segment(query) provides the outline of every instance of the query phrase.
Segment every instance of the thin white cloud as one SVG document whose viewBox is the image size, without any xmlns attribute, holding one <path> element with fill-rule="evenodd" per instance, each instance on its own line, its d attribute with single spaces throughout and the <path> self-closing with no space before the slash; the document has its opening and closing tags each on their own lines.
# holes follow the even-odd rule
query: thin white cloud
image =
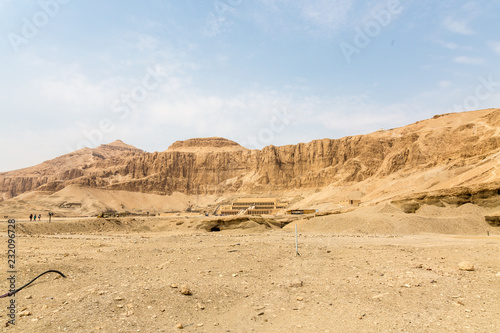
<svg viewBox="0 0 500 333">
<path fill-rule="evenodd" d="M 215 37 L 220 34 L 228 30 L 233 23 L 233 17 L 238 13 L 241 2 L 225 3 L 220 1 L 216 1 L 213 5 L 212 10 L 209 14 L 207 18 L 205 26 L 203 32 L 207 37 Z"/>
<path fill-rule="evenodd" d="M 88 110 L 89 111 L 101 107 L 106 101 L 105 91 L 102 86 L 96 85 L 90 82 L 85 76 L 80 73 L 72 73 L 69 75 L 65 75 L 65 77 L 54 79 L 45 79 L 38 81 L 41 88 L 41 93 L 45 101 L 50 102 L 64 103 L 69 106 L 71 105 Z"/>
<path fill-rule="evenodd" d="M 204 30 L 204 34 L 209 37 L 215 37 L 223 32 L 229 27 L 230 23 L 230 22 L 227 17 L 228 16 L 221 16 L 217 15 L 214 13 L 210 13 L 207 19 L 206 26 Z"/>
<path fill-rule="evenodd" d="M 495 52 L 499 54 L 500 54 L 500 42 L 494 41 L 492 41 L 488 43 L 491 49 Z"/>
<path fill-rule="evenodd" d="M 467 20 L 459 19 L 449 16 L 444 19 L 443 24 L 444 28 L 450 31 L 451 32 L 464 35 L 473 35 L 474 31 L 469 27 L 469 21 Z"/>
<path fill-rule="evenodd" d="M 462 56 L 458 56 L 453 59 L 454 62 L 456 63 L 468 65 L 480 65 L 484 64 L 485 60 L 483 58 L 475 57 Z"/>
<path fill-rule="evenodd" d="M 62 127 L 48 131 L 42 129 L 37 126 L 25 126 L 16 130 L 15 137 L 16 137 L 15 144 L 6 144 L 2 146 L 2 154 L 10 157 L 2 160 L 0 164 L 0 172 L 4 172 L 32 166 L 41 163 L 46 160 L 52 159 L 67 153 L 63 143 L 73 140 L 75 133 L 75 129 Z M 12 142 L 12 138 L 13 134 L 3 131 L 0 135 L 0 142 Z"/>
<path fill-rule="evenodd" d="M 366 96 L 361 95 L 357 96 L 339 97 L 331 100 L 328 106 L 321 107 L 316 104 L 316 108 L 321 110 L 310 115 L 309 119 L 303 119 L 306 124 L 308 121 L 311 126 L 316 126 L 315 123 L 322 123 L 324 128 L 334 131 L 343 135 L 353 135 L 364 134 L 376 131 L 380 129 L 388 129 L 405 125 L 411 122 L 409 118 L 408 106 L 403 104 L 379 105 Z M 348 130 L 345 129 L 348 123 Z"/>
<path fill-rule="evenodd" d="M 302 1 L 280 0 L 260 0 L 263 9 L 253 14 L 253 19 L 257 24 L 267 30 L 271 30 L 277 26 L 280 30 L 306 32 L 315 36 L 321 36 L 330 35 L 337 32 L 352 23 L 349 13 L 355 1 L 353 0 L 316 0 Z"/>
<path fill-rule="evenodd" d="M 6 5 L 14 1 L 15 0 L 0 0 L 0 9 L 1 9 Z"/>
<path fill-rule="evenodd" d="M 160 41 L 156 38 L 155 38 L 150 35 L 139 34 L 137 42 L 135 46 L 136 46 L 138 50 L 143 51 L 153 51 L 157 50 L 160 44 Z"/>
<path fill-rule="evenodd" d="M 311 0 L 309 1 L 299 2 L 299 4 L 303 17 L 309 22 L 316 26 L 334 30 L 344 26 L 347 21 L 349 11 L 353 4 L 353 0 Z"/>
<path fill-rule="evenodd" d="M 442 88 L 446 88 L 452 85 L 452 82 L 450 81 L 444 80 L 439 82 L 439 86 Z"/>
<path fill-rule="evenodd" d="M 459 48 L 459 45 L 455 43 L 451 42 L 444 41 L 440 40 L 436 40 L 435 42 L 440 45 L 446 48 L 453 50 L 455 50 Z"/>
</svg>

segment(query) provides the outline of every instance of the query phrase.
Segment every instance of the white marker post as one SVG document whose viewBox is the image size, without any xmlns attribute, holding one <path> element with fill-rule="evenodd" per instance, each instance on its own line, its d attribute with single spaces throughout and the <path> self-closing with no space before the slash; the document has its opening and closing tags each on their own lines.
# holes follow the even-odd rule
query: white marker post
<svg viewBox="0 0 500 333">
<path fill-rule="evenodd" d="M 299 256 L 300 255 L 298 251 L 298 237 L 297 228 L 297 224 L 295 224 L 295 240 L 296 256 Z"/>
</svg>

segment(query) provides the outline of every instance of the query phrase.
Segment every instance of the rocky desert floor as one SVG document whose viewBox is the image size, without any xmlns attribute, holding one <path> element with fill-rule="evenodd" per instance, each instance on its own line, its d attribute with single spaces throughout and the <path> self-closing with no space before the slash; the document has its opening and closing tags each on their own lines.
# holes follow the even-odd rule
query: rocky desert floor
<svg viewBox="0 0 500 333">
<path fill-rule="evenodd" d="M 194 218 L 124 218 L 120 219 L 78 219 L 47 222 L 17 222 L 16 255 L 16 283 L 18 287 L 46 270 L 55 269 L 67 274 L 67 278 L 61 278 L 52 273 L 45 275 L 16 295 L 16 325 L 6 326 L 9 297 L 1 299 L 0 323 L 2 332 L 373 332 L 500 332 L 500 237 L 497 232 L 490 235 L 390 234 L 302 231 L 299 223 L 298 248 L 300 255 L 296 255 L 294 222 L 283 229 L 250 221 L 238 228 L 209 232 L 202 226 L 208 222 Z M 4 255 L 0 287 L 8 291 L 7 259 Z M 1 243 L 7 253 L 7 223 L 1 222 Z"/>
</svg>

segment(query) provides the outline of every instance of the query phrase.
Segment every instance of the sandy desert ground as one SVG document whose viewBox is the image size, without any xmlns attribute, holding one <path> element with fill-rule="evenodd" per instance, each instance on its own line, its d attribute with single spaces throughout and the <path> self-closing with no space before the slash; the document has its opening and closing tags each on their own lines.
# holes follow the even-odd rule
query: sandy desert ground
<svg viewBox="0 0 500 333">
<path fill-rule="evenodd" d="M 500 330 L 500 262 L 500 236 L 498 230 L 488 225 L 473 206 L 458 208 L 453 217 L 449 208 L 424 207 L 415 214 L 405 214 L 388 205 L 365 210 L 293 221 L 283 228 L 277 226 L 287 219 L 274 218 L 246 219 L 191 217 L 167 217 L 104 219 L 58 219 L 50 223 L 17 221 L 17 287 L 45 270 L 56 269 L 67 275 L 66 280 L 49 273 L 16 295 L 17 312 L 16 325 L 6 327 L 8 298 L 1 299 L 0 321 L 4 332 L 310 332 L 496 332 Z M 1 243 L 7 249 L 6 223 L 1 223 Z M 8 289 L 6 270 L 2 269 L 0 288 Z M 295 252 L 295 223 L 298 227 L 299 257 Z M 459 264 L 468 261 L 475 270 L 465 270 Z M 220 227 L 220 232 L 209 232 L 214 226 Z"/>
</svg>

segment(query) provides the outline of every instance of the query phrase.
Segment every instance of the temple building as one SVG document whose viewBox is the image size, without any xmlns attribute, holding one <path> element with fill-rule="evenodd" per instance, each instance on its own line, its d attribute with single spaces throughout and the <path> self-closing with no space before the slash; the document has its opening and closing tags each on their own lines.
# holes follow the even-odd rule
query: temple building
<svg viewBox="0 0 500 333">
<path fill-rule="evenodd" d="M 289 204 L 285 202 L 282 202 L 276 198 L 241 198 L 236 200 L 230 205 L 222 205 L 216 210 L 215 214 L 218 215 L 272 215 L 284 210 Z"/>
</svg>

